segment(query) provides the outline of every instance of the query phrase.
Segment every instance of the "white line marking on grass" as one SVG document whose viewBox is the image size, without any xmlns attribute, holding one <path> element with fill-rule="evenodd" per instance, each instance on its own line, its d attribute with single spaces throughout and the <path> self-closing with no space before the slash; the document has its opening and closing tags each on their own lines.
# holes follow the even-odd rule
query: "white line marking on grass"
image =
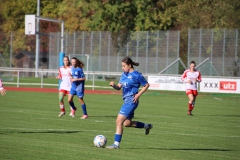
<svg viewBox="0 0 240 160">
<path fill-rule="evenodd" d="M 215 98 L 217 97 L 213 98 L 217 100 L 223 100 L 220 98 Z"/>
<path fill-rule="evenodd" d="M 173 134 L 185 136 L 194 136 L 209 137 L 218 137 L 231 138 L 235 138 L 240 137 L 239 135 L 208 135 L 194 134 L 179 133 L 173 133 Z M 167 134 L 169 134 L 168 132 Z"/>
<path fill-rule="evenodd" d="M 103 121 L 95 120 L 95 122 L 105 122 Z"/>
<path fill-rule="evenodd" d="M 66 131 L 71 132 L 71 131 L 88 132 L 97 132 L 114 133 L 114 130 L 109 131 L 95 130 L 74 130 L 58 129 L 45 129 L 41 128 L 43 129 L 26 128 L 0 128 L 3 129 L 24 131 L 44 131 L 42 132 L 47 131 Z M 212 135 L 206 134 L 208 135 L 198 134 L 181 133 L 177 133 L 161 132 L 155 132 L 151 131 L 151 134 L 162 134 L 173 135 L 188 136 L 192 136 L 209 137 L 213 137 L 230 138 L 239 138 L 240 136 L 240 135 L 215 135 L 217 134 Z M 143 129 L 140 131 L 127 130 L 123 131 L 126 132 L 138 134 L 143 134 L 145 130 Z"/>
</svg>

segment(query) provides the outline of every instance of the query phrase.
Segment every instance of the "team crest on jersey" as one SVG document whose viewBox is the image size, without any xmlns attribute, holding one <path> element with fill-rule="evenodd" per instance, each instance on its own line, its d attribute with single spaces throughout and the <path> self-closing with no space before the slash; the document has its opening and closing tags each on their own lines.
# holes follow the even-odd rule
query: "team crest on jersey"
<svg viewBox="0 0 240 160">
<path fill-rule="evenodd" d="M 128 84 L 127 86 L 128 83 L 126 82 L 122 82 L 124 83 L 121 83 L 123 87 L 127 88 Z"/>
<path fill-rule="evenodd" d="M 75 75 L 78 75 L 78 73 L 79 72 L 75 71 Z"/>
</svg>

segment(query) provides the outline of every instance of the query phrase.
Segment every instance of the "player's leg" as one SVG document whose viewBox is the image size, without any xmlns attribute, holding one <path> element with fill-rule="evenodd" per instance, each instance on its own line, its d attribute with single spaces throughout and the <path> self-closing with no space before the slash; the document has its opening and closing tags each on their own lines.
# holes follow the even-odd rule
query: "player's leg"
<svg viewBox="0 0 240 160">
<path fill-rule="evenodd" d="M 72 111 L 73 109 L 70 105 L 69 108 L 70 106 L 70 111 L 69 116 L 72 116 Z M 67 97 L 68 97 L 70 93 L 70 91 L 67 91 L 67 95 L 66 93 Z"/>
<path fill-rule="evenodd" d="M 59 117 L 63 117 L 61 116 L 65 115 L 65 111 L 64 102 L 64 98 L 65 94 L 63 90 L 62 92 L 60 89 L 59 94 L 59 100 L 60 112 L 58 116 Z"/>
<path fill-rule="evenodd" d="M 188 104 L 188 115 L 192 115 L 192 112 L 193 108 L 192 104 L 194 100 L 194 96 L 192 92 L 189 92 L 187 93 L 189 101 Z"/>
<path fill-rule="evenodd" d="M 124 116 L 127 117 L 125 121 L 123 123 L 124 126 L 127 127 L 143 128 L 146 129 L 145 134 L 148 135 L 153 126 L 152 124 L 147 124 L 142 122 L 136 121 L 132 121 L 132 118 L 134 118 L 134 111 L 137 109 L 139 102 L 135 103 L 131 103 L 127 105 L 123 105 L 123 107 L 122 107 L 120 112 L 124 113 Z"/>
<path fill-rule="evenodd" d="M 152 124 L 149 124 L 137 121 L 133 121 L 130 119 L 126 119 L 123 124 L 125 127 L 129 127 L 142 128 L 146 129 L 145 132 L 146 135 L 148 135 L 150 131 L 151 128 L 152 130 L 153 126 Z"/>
<path fill-rule="evenodd" d="M 71 92 L 68 96 L 68 100 L 69 104 L 70 105 L 72 110 L 71 111 L 71 112 L 70 116 L 75 117 L 75 112 L 77 109 L 74 104 L 73 99 L 74 95 L 71 94 Z"/>
<path fill-rule="evenodd" d="M 106 147 L 106 148 L 111 149 L 118 149 L 119 147 L 120 142 L 121 142 L 123 130 L 123 123 L 126 119 L 126 117 L 124 115 L 120 114 L 118 114 L 116 121 L 116 132 L 114 136 L 114 144 L 111 145 Z"/>
<path fill-rule="evenodd" d="M 192 106 L 192 110 L 193 110 L 195 105 L 196 99 L 196 98 L 198 94 L 197 90 L 193 90 L 193 97 Z"/>
<path fill-rule="evenodd" d="M 152 124 L 147 124 L 142 122 L 136 121 L 132 121 L 132 118 L 134 118 L 134 111 L 137 109 L 139 102 L 135 103 L 133 102 L 133 98 L 135 97 L 131 97 L 127 100 L 123 100 L 125 101 L 124 104 L 121 109 L 119 113 L 123 113 L 126 118 L 126 119 L 123 124 L 125 127 L 129 127 L 142 128 L 146 129 L 145 134 L 148 135 L 153 126 Z"/>
<path fill-rule="evenodd" d="M 81 119 L 85 119 L 89 117 L 88 116 L 85 102 L 84 103 L 83 97 L 79 97 L 79 101 L 81 105 L 83 113 L 83 117 L 82 115 Z"/>
</svg>

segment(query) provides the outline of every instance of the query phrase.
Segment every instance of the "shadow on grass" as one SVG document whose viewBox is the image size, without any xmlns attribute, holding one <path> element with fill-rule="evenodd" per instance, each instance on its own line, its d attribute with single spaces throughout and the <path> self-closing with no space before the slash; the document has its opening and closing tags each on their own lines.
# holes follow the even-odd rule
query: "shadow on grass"
<svg viewBox="0 0 240 160">
<path fill-rule="evenodd" d="M 70 134 L 82 132 L 83 131 L 10 131 L 12 132 L 6 131 L 8 132 L 0 132 L 0 134 L 16 133 L 27 134 L 45 134 L 43 133 L 50 134 Z"/>
<path fill-rule="evenodd" d="M 117 116 L 118 115 L 112 116 L 108 116 L 102 115 L 96 116 L 92 115 L 94 116 L 91 115 L 91 117 L 99 117 L 112 118 L 116 118 Z"/>
<path fill-rule="evenodd" d="M 204 116 L 215 117 L 240 117 L 240 115 L 197 115 L 199 116 L 203 116 L 204 118 Z"/>
<path fill-rule="evenodd" d="M 168 150 L 183 151 L 235 151 L 237 150 L 223 149 L 219 149 L 215 148 L 217 149 L 213 148 L 214 149 L 206 148 L 145 148 L 148 149 L 163 150 Z M 132 147 L 131 149 L 133 149 Z"/>
</svg>

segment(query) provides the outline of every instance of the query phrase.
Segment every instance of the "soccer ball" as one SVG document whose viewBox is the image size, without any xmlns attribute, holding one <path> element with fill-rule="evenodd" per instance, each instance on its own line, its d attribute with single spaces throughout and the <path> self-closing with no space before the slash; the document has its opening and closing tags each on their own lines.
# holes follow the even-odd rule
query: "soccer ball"
<svg viewBox="0 0 240 160">
<path fill-rule="evenodd" d="M 105 136 L 103 135 L 97 135 L 94 139 L 93 141 L 94 145 L 95 146 L 101 148 L 105 147 L 105 146 L 107 142 L 107 140 Z"/>
</svg>

